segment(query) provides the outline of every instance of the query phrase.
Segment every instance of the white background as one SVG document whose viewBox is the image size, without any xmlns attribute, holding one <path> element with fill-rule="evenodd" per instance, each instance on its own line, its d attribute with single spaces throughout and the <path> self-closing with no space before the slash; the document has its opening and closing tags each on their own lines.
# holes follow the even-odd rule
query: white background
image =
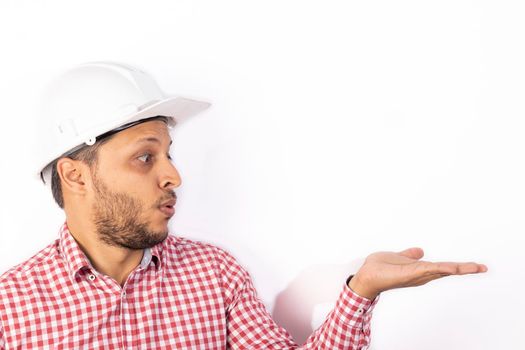
<svg viewBox="0 0 525 350">
<path fill-rule="evenodd" d="M 251 274 L 262 299 L 278 321 L 300 341 L 324 320 L 349 274 L 355 273 L 368 253 L 385 250 L 398 251 L 415 246 L 423 248 L 429 261 L 474 261 L 488 265 L 488 274 L 444 278 L 419 287 L 384 292 L 372 318 L 372 349 L 480 349 L 524 349 L 525 310 L 522 262 L 525 224 L 524 108 L 525 78 L 525 8 L 520 1 L 238 1 L 36 1 L 2 1 L 0 7 L 1 180 L 0 185 L 0 272 L 21 262 L 55 239 L 64 217 L 45 188 L 35 180 L 31 144 L 37 112 L 34 104 L 44 86 L 58 71 L 85 61 L 112 60 L 135 64 L 151 73 L 166 92 L 210 100 L 214 106 L 174 132 L 174 158 L 183 178 L 176 214 L 170 225 L 174 234 L 212 242 L 232 252 Z"/>
</svg>

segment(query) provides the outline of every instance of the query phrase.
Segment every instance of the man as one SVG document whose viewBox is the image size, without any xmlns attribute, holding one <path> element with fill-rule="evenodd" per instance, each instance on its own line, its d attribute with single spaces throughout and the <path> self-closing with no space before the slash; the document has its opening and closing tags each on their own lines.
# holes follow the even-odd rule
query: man
<svg viewBox="0 0 525 350">
<path fill-rule="evenodd" d="M 205 109 L 209 104 L 179 97 L 165 97 L 149 75 L 133 67 L 109 62 L 97 62 L 82 65 L 65 73 L 50 87 L 44 111 L 42 135 L 46 141 L 40 150 L 38 172 L 45 183 L 50 186 L 57 204 L 64 210 L 66 218 L 57 240 L 25 262 L 12 268 L 0 277 L 0 349 L 58 348 L 65 349 L 298 349 L 289 333 L 275 323 L 257 296 L 249 275 L 228 252 L 212 245 L 168 235 L 168 221 L 175 214 L 176 190 L 182 180 L 170 157 L 170 127 Z M 335 306 L 324 323 L 307 340 L 301 349 L 365 349 L 369 345 L 371 315 L 380 293 L 389 289 L 421 285 L 443 276 L 485 272 L 486 266 L 473 263 L 433 263 L 420 261 L 424 253 L 418 247 L 397 253 L 385 252 L 371 254 L 357 273 L 346 281 Z"/>
</svg>

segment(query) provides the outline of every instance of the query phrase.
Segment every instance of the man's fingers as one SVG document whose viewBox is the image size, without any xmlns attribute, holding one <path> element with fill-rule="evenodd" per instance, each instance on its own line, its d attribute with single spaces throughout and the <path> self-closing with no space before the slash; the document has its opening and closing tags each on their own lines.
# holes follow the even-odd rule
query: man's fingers
<svg viewBox="0 0 525 350">
<path fill-rule="evenodd" d="M 442 262 L 434 263 L 421 261 L 417 263 L 419 268 L 423 268 L 425 270 L 425 274 L 436 274 L 458 275 L 487 272 L 489 268 L 485 265 L 472 262 L 463 263 L 449 262 Z M 424 255 L 423 249 L 417 247 L 413 247 L 397 253 L 399 255 L 411 259 L 420 260 Z M 392 261 L 391 263 L 396 263 Z"/>
<path fill-rule="evenodd" d="M 442 273 L 436 273 L 427 275 L 418 278 L 409 282 L 406 286 L 412 287 L 424 285 L 431 281 L 445 277 L 447 277 L 456 274 Z"/>
<path fill-rule="evenodd" d="M 441 262 L 437 263 L 430 265 L 429 273 L 432 274 L 462 275 L 467 274 L 486 272 L 489 269 L 484 265 L 475 263 L 475 262 L 460 263 L 448 262 Z"/>
<path fill-rule="evenodd" d="M 458 269 L 458 275 L 486 272 L 489 269 L 484 265 L 478 264 L 474 262 L 470 262 L 472 263 L 459 264 Z"/>
<path fill-rule="evenodd" d="M 454 275 L 460 275 L 485 272 L 489 269 L 485 265 L 474 263 L 460 263 L 462 264 L 457 264 L 456 273 L 442 272 L 437 272 L 429 275 L 423 276 L 413 281 L 412 286 L 418 286 L 423 285 L 433 280 Z M 446 263 L 449 264 L 455 264 L 453 263 Z"/>
</svg>

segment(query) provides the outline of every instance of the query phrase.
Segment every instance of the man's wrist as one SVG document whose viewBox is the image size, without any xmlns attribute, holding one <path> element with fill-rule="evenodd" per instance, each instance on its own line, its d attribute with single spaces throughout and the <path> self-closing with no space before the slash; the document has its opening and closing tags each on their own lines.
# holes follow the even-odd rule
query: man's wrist
<svg viewBox="0 0 525 350">
<path fill-rule="evenodd" d="M 350 276 L 349 281 L 347 284 L 350 289 L 355 293 L 364 298 L 371 300 L 375 299 L 379 293 L 374 292 L 367 289 L 365 284 L 361 281 L 357 275 L 354 275 Z"/>
</svg>

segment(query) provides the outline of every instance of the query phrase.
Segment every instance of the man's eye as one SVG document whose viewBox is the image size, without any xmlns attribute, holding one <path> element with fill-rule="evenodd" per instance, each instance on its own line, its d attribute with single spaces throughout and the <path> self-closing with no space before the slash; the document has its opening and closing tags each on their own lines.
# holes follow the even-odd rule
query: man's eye
<svg viewBox="0 0 525 350">
<path fill-rule="evenodd" d="M 149 162 L 150 161 L 152 156 L 150 155 L 152 154 L 147 153 L 139 157 L 138 158 L 138 159 L 145 163 Z"/>
</svg>

